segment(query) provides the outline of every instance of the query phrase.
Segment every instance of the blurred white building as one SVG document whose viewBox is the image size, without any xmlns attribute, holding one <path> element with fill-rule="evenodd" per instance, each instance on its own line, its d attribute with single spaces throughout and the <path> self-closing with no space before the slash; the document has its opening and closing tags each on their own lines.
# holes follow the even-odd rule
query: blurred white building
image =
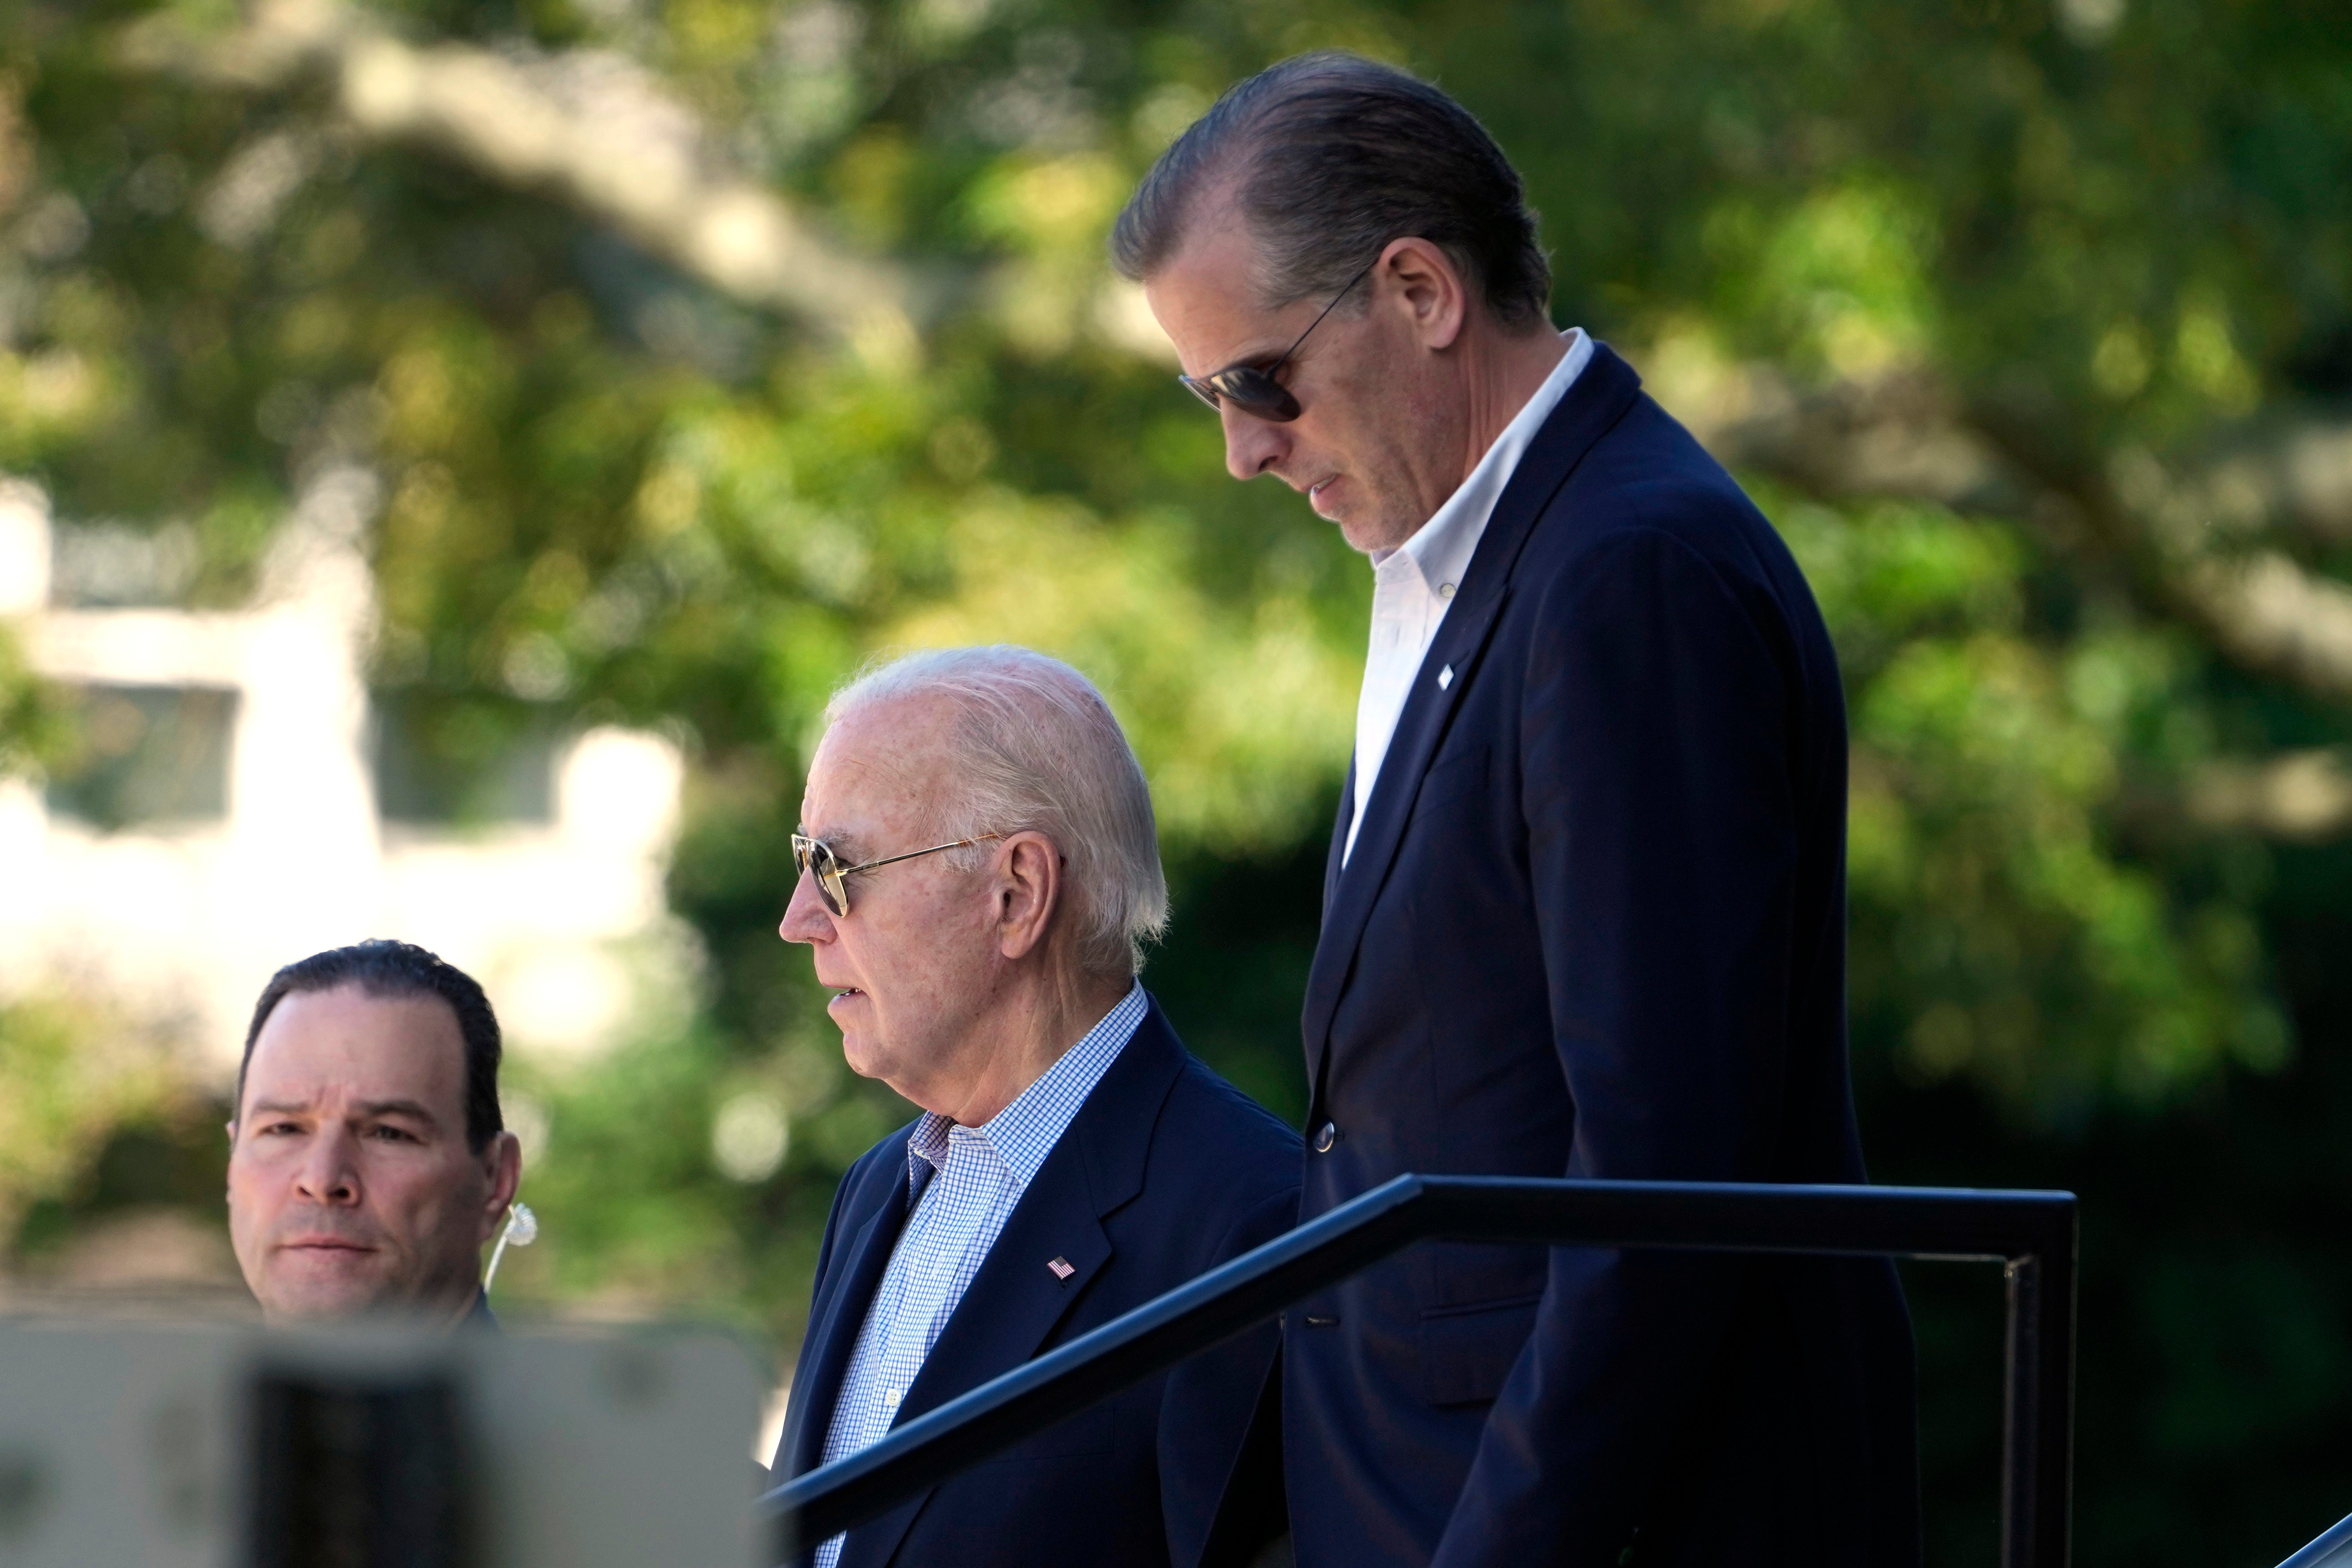
<svg viewBox="0 0 2352 1568">
<path fill-rule="evenodd" d="M 465 829 L 386 822 L 380 812 L 362 656 L 373 626 L 373 584 L 357 542 L 374 500 L 370 477 L 349 469 L 313 485 L 276 542 L 254 605 L 232 614 L 139 606 L 173 571 L 173 536 L 54 528 L 45 497 L 32 486 L 0 480 L 0 610 L 39 671 L 79 693 L 82 729 L 99 763 L 69 786 L 0 779 L 0 994 L 56 984 L 97 990 L 129 1014 L 185 1032 L 216 1069 L 235 1065 L 252 1001 L 275 967 L 317 950 L 371 936 L 394 936 L 430 947 L 485 983 L 511 1039 L 523 1047 L 593 1049 L 624 1023 L 646 967 L 678 949 L 667 938 L 662 878 L 677 819 L 682 759 L 666 738 L 609 728 L 575 736 L 535 760 L 551 773 L 523 818 Z"/>
</svg>

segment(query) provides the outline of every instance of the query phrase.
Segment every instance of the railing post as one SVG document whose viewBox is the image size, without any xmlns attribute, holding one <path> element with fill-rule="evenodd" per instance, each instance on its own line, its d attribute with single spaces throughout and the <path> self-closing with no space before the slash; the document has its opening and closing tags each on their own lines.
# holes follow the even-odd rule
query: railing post
<svg viewBox="0 0 2352 1568">
<path fill-rule="evenodd" d="M 2038 1455 L 2042 1383 L 2040 1363 L 2041 1274 L 2038 1258 L 2030 1256 L 2009 1259 L 2005 1268 L 2006 1298 L 2005 1387 L 2001 1495 L 2002 1568 L 2055 1568 L 2038 1560 L 2033 1502 Z"/>
<path fill-rule="evenodd" d="M 2037 1443 L 2040 1491 L 2047 1503 L 2037 1527 L 2041 1560 L 2051 1568 L 2070 1568 L 2072 1536 L 2072 1487 L 2074 1457 L 2074 1387 L 2077 1317 L 2078 1217 L 2071 1208 L 2064 1216 L 2063 1233 L 2042 1259 L 2043 1302 L 2041 1362 L 2043 1381 Z"/>
<path fill-rule="evenodd" d="M 2006 1568 L 2069 1568 L 2071 1528 L 2071 1441 L 2074 1323 L 2074 1243 L 2071 1222 L 2063 1244 L 2053 1237 L 2036 1252 L 2013 1257 L 2007 1261 L 2007 1373 L 2002 1487 L 2002 1561 Z"/>
</svg>

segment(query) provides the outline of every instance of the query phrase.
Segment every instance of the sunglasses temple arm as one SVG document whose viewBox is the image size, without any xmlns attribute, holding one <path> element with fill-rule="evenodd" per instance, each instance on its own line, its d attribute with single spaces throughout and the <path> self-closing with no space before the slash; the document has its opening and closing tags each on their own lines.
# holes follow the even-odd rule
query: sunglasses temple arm
<svg viewBox="0 0 2352 1568">
<path fill-rule="evenodd" d="M 1367 264 L 1337 293 L 1318 316 L 1266 373 L 1269 376 L 1283 365 L 1346 295 L 1378 264 L 1378 258 L 1374 262 Z"/>
<path fill-rule="evenodd" d="M 838 875 L 845 876 L 928 855 L 967 846 L 1002 837 L 992 834 L 928 847 L 840 868 Z"/>
</svg>

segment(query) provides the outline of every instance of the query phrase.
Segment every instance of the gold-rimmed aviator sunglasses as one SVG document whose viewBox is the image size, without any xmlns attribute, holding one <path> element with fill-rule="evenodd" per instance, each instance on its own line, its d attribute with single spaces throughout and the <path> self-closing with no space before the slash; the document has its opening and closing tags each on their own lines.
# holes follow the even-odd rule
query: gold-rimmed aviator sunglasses
<svg viewBox="0 0 2352 1568">
<path fill-rule="evenodd" d="M 799 872 L 813 874 L 818 895 L 830 912 L 837 918 L 846 918 L 850 909 L 845 879 L 852 875 L 898 862 L 1003 837 L 1002 834 L 991 833 L 845 867 L 832 849 L 823 841 L 799 834 L 792 836 L 791 842 Z"/>
</svg>

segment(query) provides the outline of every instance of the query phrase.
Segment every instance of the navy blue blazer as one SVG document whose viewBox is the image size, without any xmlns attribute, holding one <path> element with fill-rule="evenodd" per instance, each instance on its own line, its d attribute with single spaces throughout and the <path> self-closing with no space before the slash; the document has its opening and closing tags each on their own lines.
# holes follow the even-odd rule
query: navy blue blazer
<svg viewBox="0 0 2352 1568">
<path fill-rule="evenodd" d="M 1185 1051 L 1155 999 L 1137 1032 L 1090 1094 L 1015 1208 L 902 1402 L 896 1421 L 908 1421 L 1287 1230 L 1297 1217 L 1299 1136 Z M 1188 1568 L 1210 1559 L 1218 1515 L 1267 1517 L 1276 1467 L 1239 1464 L 1277 1352 L 1279 1331 L 1271 1324 L 1195 1357 L 967 1471 L 847 1534 L 841 1568 L 954 1563 L 959 1568 L 1028 1568 L 1044 1562 Z M 775 1463 L 780 1482 L 817 1467 L 855 1342 L 908 1211 L 908 1126 L 864 1154 L 841 1182 L 820 1253 L 812 1311 Z M 1046 1268 L 1057 1257 L 1075 1268 L 1066 1279 Z"/>
<path fill-rule="evenodd" d="M 1343 870 L 1352 782 L 1341 806 L 1303 1020 L 1312 1109 L 1302 1218 L 1311 1218 L 1402 1172 L 1818 1183 L 1864 1180 L 1847 1071 L 1843 978 L 1844 715 L 1835 656 L 1811 593 L 1777 533 L 1729 478 L 1602 346 L 1543 426 L 1510 479 L 1411 691 Z M 1293 1310 L 1284 1339 L 1284 1430 L 1290 1511 L 1299 1567 L 1667 1564 L 1912 1565 L 1919 1560 L 1912 1336 L 1891 1264 L 1444 1244 L 1417 1248 Z"/>
</svg>

